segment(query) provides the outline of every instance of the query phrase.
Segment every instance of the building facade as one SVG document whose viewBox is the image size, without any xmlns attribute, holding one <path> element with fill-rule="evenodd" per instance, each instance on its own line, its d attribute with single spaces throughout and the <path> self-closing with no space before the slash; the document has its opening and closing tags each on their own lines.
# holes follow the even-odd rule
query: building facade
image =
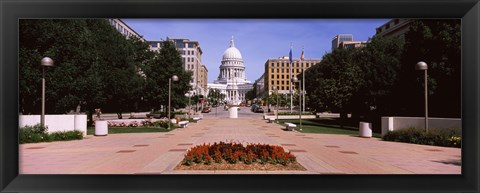
<svg viewBox="0 0 480 193">
<path fill-rule="evenodd" d="M 182 66 L 185 71 L 192 71 L 192 79 L 190 83 L 192 88 L 191 95 L 206 95 L 207 91 L 208 74 L 208 70 L 202 62 L 202 55 L 203 53 L 198 41 L 195 41 L 183 38 L 168 38 L 168 36 L 166 41 L 171 41 L 176 47 L 179 52 L 182 59 Z M 148 41 L 151 50 L 155 51 L 159 51 L 161 49 L 161 45 L 163 41 Z"/>
<path fill-rule="evenodd" d="M 353 35 L 351 34 L 339 34 L 335 36 L 334 36 L 332 40 L 332 51 L 337 48 L 338 48 L 341 43 L 345 41 L 353 41 Z"/>
<path fill-rule="evenodd" d="M 134 36 L 138 38 L 142 41 L 146 41 L 143 37 L 125 23 L 120 19 L 108 19 L 109 23 L 122 34 L 128 38 Z"/>
<path fill-rule="evenodd" d="M 397 18 L 389 21 L 376 29 L 376 36 L 379 36 L 389 38 L 399 38 L 403 40 L 404 40 L 405 36 L 405 33 L 409 31 L 410 26 L 413 20 L 411 19 L 405 19 Z"/>
<path fill-rule="evenodd" d="M 341 48 L 356 48 L 365 47 L 367 43 L 367 41 L 344 41 L 339 44 L 340 49 Z"/>
<path fill-rule="evenodd" d="M 247 92 L 253 89 L 253 84 L 246 78 L 244 62 L 242 56 L 240 52 L 235 46 L 233 36 L 230 41 L 230 46 L 225 51 L 222 58 L 220 67 L 220 72 L 217 79 L 212 83 L 208 83 L 208 88 L 218 89 L 222 92 L 220 93 L 225 94 L 224 102 L 225 101 L 229 104 L 239 105 L 243 101 L 245 101 L 245 96 Z"/>
<path fill-rule="evenodd" d="M 292 77 L 290 77 L 290 66 L 289 57 L 284 56 L 277 59 L 268 59 L 265 63 L 264 84 L 264 88 L 265 92 L 272 93 L 270 92 L 274 91 L 272 87 L 276 87 L 279 93 L 288 94 L 290 93 L 290 82 Z M 322 59 L 306 59 L 302 60 L 298 59 L 292 59 L 292 76 L 295 77 L 302 73 L 302 70 L 306 70 L 311 67 L 320 62 Z"/>
</svg>

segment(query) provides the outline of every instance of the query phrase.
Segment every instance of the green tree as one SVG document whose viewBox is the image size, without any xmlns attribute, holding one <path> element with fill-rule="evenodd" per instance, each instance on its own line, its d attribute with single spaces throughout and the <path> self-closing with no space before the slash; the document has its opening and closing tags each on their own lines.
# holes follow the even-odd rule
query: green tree
<svg viewBox="0 0 480 193">
<path fill-rule="evenodd" d="M 168 41 L 162 42 L 160 52 L 156 54 L 154 59 L 146 65 L 145 76 L 146 74 L 145 101 L 154 109 L 158 109 L 163 105 L 168 107 L 168 91 L 169 79 L 174 75 L 178 76 L 179 80 L 175 82 L 172 81 L 172 99 L 171 103 L 173 108 L 182 108 L 186 106 L 188 99 L 185 95 L 189 90 L 191 86 L 190 85 L 192 73 L 191 71 L 185 71 L 182 66 L 181 56 L 172 42 Z M 193 100 L 196 97 L 192 97 Z"/>
<path fill-rule="evenodd" d="M 402 64 L 401 75 L 395 89 L 397 109 L 400 115 L 421 116 L 424 114 L 423 105 L 423 72 L 415 70 L 415 64 L 420 61 L 428 63 L 429 110 L 431 116 L 450 117 L 461 117 L 461 19 L 452 19 L 430 20 L 426 19 L 424 20 L 414 20 L 411 25 L 410 29 L 405 36 L 405 50 L 401 58 Z"/>
<path fill-rule="evenodd" d="M 208 99 L 209 103 L 215 105 L 213 106 L 217 106 L 223 99 L 222 97 L 224 96 L 219 89 L 215 89 L 211 88 L 210 87 L 208 95 Z"/>
<path fill-rule="evenodd" d="M 332 53 L 326 54 L 318 65 L 315 65 L 306 71 L 306 80 L 305 89 L 310 99 L 308 103 L 308 106 L 317 112 L 327 111 L 338 112 L 340 113 L 342 118 L 346 118 L 346 115 L 353 110 L 353 103 L 359 92 L 365 83 L 362 74 L 361 68 L 356 61 L 358 54 L 358 50 L 353 48 L 348 49 L 335 49 Z"/>
<path fill-rule="evenodd" d="M 365 115 L 371 110 L 375 109 L 376 113 L 384 115 L 394 113 L 391 111 L 393 108 L 391 100 L 393 88 L 397 82 L 401 65 L 400 59 L 403 49 L 403 42 L 398 39 L 389 39 L 378 37 L 373 37 L 365 47 L 357 49 L 356 58 L 357 64 L 360 67 L 364 83 L 357 96 L 353 105 L 353 113 L 352 117 L 357 118 L 361 115 Z"/>
</svg>

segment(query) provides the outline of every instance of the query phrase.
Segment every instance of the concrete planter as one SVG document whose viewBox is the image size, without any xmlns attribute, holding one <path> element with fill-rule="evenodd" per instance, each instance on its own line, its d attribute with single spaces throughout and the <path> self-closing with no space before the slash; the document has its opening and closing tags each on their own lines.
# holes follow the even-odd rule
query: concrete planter
<svg viewBox="0 0 480 193">
<path fill-rule="evenodd" d="M 359 125 L 359 133 L 360 137 L 364 137 L 368 138 L 372 137 L 372 124 L 367 122 L 360 122 Z"/>
<path fill-rule="evenodd" d="M 230 107 L 229 110 L 229 118 L 238 118 L 238 107 Z"/>
<path fill-rule="evenodd" d="M 95 122 L 95 136 L 104 136 L 108 135 L 108 122 L 103 120 L 98 120 L 96 121 Z"/>
</svg>

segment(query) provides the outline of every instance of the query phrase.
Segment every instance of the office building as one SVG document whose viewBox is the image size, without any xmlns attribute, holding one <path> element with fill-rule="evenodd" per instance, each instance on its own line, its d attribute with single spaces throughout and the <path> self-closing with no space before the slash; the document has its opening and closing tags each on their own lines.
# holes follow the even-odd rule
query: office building
<svg viewBox="0 0 480 193">
<path fill-rule="evenodd" d="M 395 18 L 397 19 L 392 19 L 386 23 L 376 29 L 376 36 L 379 36 L 389 38 L 399 38 L 403 40 L 404 40 L 405 36 L 405 33 L 409 31 L 410 26 L 413 21 L 412 19 L 405 19 Z"/>
<path fill-rule="evenodd" d="M 290 82 L 292 77 L 290 77 L 290 68 L 289 57 L 285 56 L 275 59 L 268 59 L 265 63 L 264 84 L 265 92 L 271 93 L 273 91 L 272 86 L 276 86 L 279 93 L 289 94 L 290 90 Z M 306 59 L 302 60 L 298 59 L 293 59 L 292 72 L 292 76 L 295 77 L 302 73 L 302 70 L 306 70 L 311 67 L 320 62 L 322 59 Z"/>
<path fill-rule="evenodd" d="M 351 34 L 339 34 L 335 36 L 334 36 L 332 40 L 332 51 L 337 48 L 338 48 L 340 44 L 344 41 L 353 41 L 353 35 Z"/>
</svg>

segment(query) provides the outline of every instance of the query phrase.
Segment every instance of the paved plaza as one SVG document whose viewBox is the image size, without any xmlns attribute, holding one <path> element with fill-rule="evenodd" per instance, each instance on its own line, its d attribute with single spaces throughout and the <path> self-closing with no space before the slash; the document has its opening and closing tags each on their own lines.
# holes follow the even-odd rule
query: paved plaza
<svg viewBox="0 0 480 193">
<path fill-rule="evenodd" d="M 376 138 L 363 138 L 354 136 L 325 134 L 311 134 L 294 131 L 284 131 L 282 126 L 262 120 L 261 115 L 252 113 L 246 108 L 241 109 L 238 119 L 227 119 L 227 112 L 219 108 L 216 117 L 214 108 L 210 114 L 204 114 L 204 119 L 197 123 L 192 123 L 186 128 L 181 128 L 165 133 L 144 133 L 112 134 L 102 137 L 88 135 L 85 139 L 73 141 L 29 144 L 22 144 L 19 149 L 20 157 L 19 169 L 21 174 L 274 174 L 425 174 L 461 174 L 461 149 L 391 142 L 386 142 Z M 307 169 L 306 171 L 259 171 L 217 170 L 213 171 L 173 170 L 179 163 L 188 149 L 198 144 L 220 142 L 257 143 L 279 145 L 297 156 L 297 161 Z"/>
</svg>

